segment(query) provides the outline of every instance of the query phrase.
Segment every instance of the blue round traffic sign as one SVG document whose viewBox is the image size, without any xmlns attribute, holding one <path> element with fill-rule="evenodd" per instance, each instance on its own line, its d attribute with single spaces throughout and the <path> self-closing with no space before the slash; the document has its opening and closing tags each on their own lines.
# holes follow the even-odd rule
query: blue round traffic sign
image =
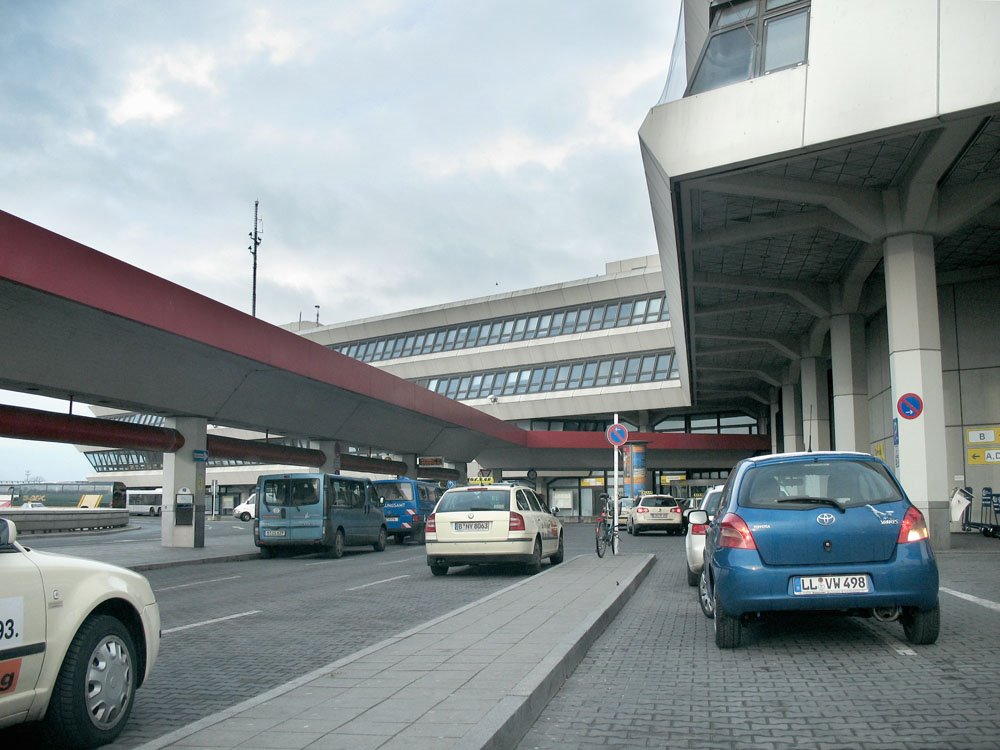
<svg viewBox="0 0 1000 750">
<path fill-rule="evenodd" d="M 606 437 L 609 443 L 615 446 L 621 446 L 627 443 L 629 435 L 627 428 L 623 425 L 619 423 L 614 423 L 606 430 Z"/>
<path fill-rule="evenodd" d="M 920 416 L 924 408 L 924 404 L 920 396 L 915 393 L 907 393 L 900 396 L 897 402 L 897 410 L 900 416 L 906 419 L 911 420 Z"/>
</svg>

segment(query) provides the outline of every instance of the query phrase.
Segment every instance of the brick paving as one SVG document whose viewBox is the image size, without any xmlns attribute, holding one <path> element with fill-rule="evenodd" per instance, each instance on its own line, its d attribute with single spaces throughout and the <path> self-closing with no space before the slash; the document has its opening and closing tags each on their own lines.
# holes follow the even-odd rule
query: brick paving
<svg viewBox="0 0 1000 750">
<path fill-rule="evenodd" d="M 746 628 L 742 647 L 726 652 L 714 646 L 712 624 L 700 611 L 694 590 L 685 583 L 682 539 L 654 538 L 628 539 L 629 549 L 656 550 L 658 564 L 516 747 L 520 750 L 550 750 L 568 748 L 697 748 L 707 750 L 825 748 L 994 750 L 1000 746 L 1000 610 L 941 593 L 942 632 L 936 645 L 910 648 L 899 625 L 853 618 L 788 615 Z M 942 586 L 1000 603 L 1000 540 L 971 535 L 953 535 L 953 549 L 938 554 Z"/>
</svg>

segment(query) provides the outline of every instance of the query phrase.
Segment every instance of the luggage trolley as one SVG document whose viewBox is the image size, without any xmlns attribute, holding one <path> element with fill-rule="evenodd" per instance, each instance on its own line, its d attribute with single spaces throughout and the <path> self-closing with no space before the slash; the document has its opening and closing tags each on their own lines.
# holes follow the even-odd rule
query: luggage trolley
<svg viewBox="0 0 1000 750">
<path fill-rule="evenodd" d="M 991 487 L 984 487 L 982 491 L 982 501 L 979 523 L 971 520 L 974 496 L 970 488 L 956 488 L 951 501 L 954 510 L 957 502 L 960 508 L 962 503 L 967 503 L 962 514 L 962 531 L 980 531 L 984 536 L 1000 538 L 1000 493 L 994 494 Z"/>
</svg>

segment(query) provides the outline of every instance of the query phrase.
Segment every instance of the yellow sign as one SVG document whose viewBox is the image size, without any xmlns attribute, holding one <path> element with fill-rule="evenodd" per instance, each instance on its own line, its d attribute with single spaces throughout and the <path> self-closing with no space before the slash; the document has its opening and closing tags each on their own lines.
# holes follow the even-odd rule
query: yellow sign
<svg viewBox="0 0 1000 750">
<path fill-rule="evenodd" d="M 967 463 L 971 465 L 979 465 L 1000 464 L 1000 449 L 984 449 L 975 448 L 971 449 L 967 449 Z"/>
<path fill-rule="evenodd" d="M 983 446 L 996 445 L 1000 444 L 1000 425 L 993 425 L 980 428 L 968 429 L 966 432 L 966 442 L 968 446 Z"/>
<path fill-rule="evenodd" d="M 486 476 L 482 477 L 469 477 L 468 481 L 470 485 L 492 485 L 494 482 L 494 478 L 491 476 Z"/>
<path fill-rule="evenodd" d="M 881 441 L 874 444 L 871 451 L 872 455 L 878 458 L 883 461 L 885 461 L 885 449 L 883 444 Z"/>
</svg>

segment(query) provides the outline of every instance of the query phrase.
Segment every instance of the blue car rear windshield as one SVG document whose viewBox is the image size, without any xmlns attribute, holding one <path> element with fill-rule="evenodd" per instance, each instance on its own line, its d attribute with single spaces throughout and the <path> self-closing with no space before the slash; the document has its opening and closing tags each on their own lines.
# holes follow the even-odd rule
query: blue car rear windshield
<svg viewBox="0 0 1000 750">
<path fill-rule="evenodd" d="M 874 462 L 845 460 L 821 461 L 808 460 L 765 464 L 748 471 L 740 484 L 738 504 L 743 507 L 792 509 L 814 507 L 817 501 L 833 501 L 838 506 L 844 508 L 893 502 L 904 499 L 897 484 L 882 465 Z"/>
<path fill-rule="evenodd" d="M 435 512 L 478 511 L 508 511 L 510 494 L 508 490 L 493 490 L 486 489 L 473 491 L 445 492 Z"/>
</svg>

